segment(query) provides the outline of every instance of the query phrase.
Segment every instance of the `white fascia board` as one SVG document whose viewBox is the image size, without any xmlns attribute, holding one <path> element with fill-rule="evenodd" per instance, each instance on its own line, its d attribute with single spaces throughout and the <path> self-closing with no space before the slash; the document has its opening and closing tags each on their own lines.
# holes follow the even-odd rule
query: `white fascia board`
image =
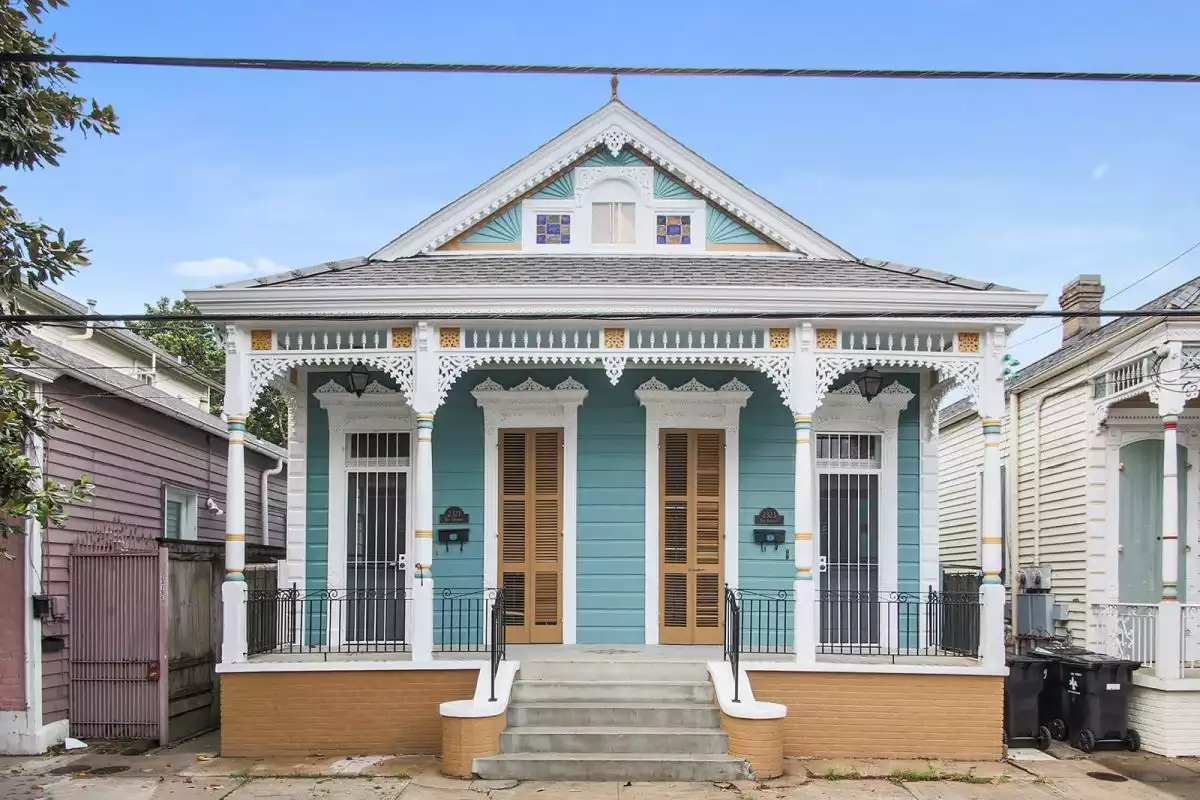
<svg viewBox="0 0 1200 800">
<path fill-rule="evenodd" d="M 815 258 L 850 259 L 854 256 L 736 181 L 619 102 L 612 101 L 516 163 L 420 223 L 372 255 L 372 259 L 393 260 L 416 255 L 449 235 L 457 235 L 555 174 L 596 146 L 596 139 L 615 127 L 629 136 L 635 149 L 648 154 L 658 165 L 674 175 L 698 197 L 715 202 L 758 233 L 792 251 L 800 251 Z"/>
<path fill-rule="evenodd" d="M 279 288 L 268 287 L 194 291 L 188 296 L 204 313 L 246 317 L 312 313 L 336 316 L 371 314 L 410 317 L 586 313 L 597 314 L 750 314 L 767 313 L 832 316 L 838 313 L 924 313 L 978 311 L 981 319 L 992 320 L 1037 309 L 1044 295 L 1013 291 L 893 289 L 857 289 L 826 287 L 691 286 L 675 284 L 659 286 L 453 285 Z"/>
</svg>

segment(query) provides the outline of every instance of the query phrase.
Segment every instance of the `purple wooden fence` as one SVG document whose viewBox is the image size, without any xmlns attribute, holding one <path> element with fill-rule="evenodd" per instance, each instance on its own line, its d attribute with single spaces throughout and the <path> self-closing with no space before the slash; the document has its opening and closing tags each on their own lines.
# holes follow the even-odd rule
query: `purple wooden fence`
<svg viewBox="0 0 1200 800">
<path fill-rule="evenodd" d="M 78 738 L 127 738 L 167 740 L 167 595 L 168 553 L 165 547 L 131 552 L 72 552 L 70 566 L 71 629 L 70 644 L 70 723 L 72 735 Z"/>
</svg>

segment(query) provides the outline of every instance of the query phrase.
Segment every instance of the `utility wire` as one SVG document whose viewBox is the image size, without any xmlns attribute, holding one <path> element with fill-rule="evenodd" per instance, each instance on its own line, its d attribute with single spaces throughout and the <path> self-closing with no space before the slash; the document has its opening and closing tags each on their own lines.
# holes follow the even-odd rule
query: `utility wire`
<svg viewBox="0 0 1200 800">
<path fill-rule="evenodd" d="M 1053 310 L 1003 311 L 985 308 L 936 311 L 842 311 L 822 313 L 791 312 L 764 312 L 678 313 L 674 312 L 625 314 L 612 312 L 574 313 L 488 314 L 484 313 L 428 314 L 432 318 L 442 320 L 539 320 L 632 321 L 674 319 L 791 319 L 808 320 L 831 319 L 875 320 L 894 319 L 963 319 L 994 318 L 1011 319 L 1050 318 L 1061 319 L 1085 316 L 1200 318 L 1200 309 L 1157 310 L 1129 309 L 1074 311 Z M 301 321 L 335 323 L 396 320 L 404 315 L 393 313 L 337 314 L 290 313 L 286 314 L 96 314 L 0 314 L 0 324 L 52 325 L 56 323 L 152 322 L 292 322 Z"/>
<path fill-rule="evenodd" d="M 1165 263 L 1142 276 L 1106 298 L 1110 300 L 1126 292 L 1141 283 L 1168 268 L 1200 247 L 1200 241 L 1199 240 Z M 1061 323 L 1009 346 L 1010 349 L 1026 344 L 1050 333 L 1058 330 L 1062 327 Z M 1162 316 L 1161 312 L 1157 314 L 1147 314 L 1147 316 Z M 1100 312 L 1100 316 L 1111 316 L 1105 312 Z"/>
<path fill-rule="evenodd" d="M 60 63 L 288 71 L 511 74 L 572 75 L 639 75 L 662 76 L 824 78 L 867 79 L 1004 80 L 1067 81 L 1138 83 L 1200 83 L 1200 74 L 1183 73 L 1055 71 L 989 70 L 796 68 L 777 67 L 691 67 L 669 66 L 457 63 L 351 60 L 329 60 L 233 57 L 227 58 L 93 54 L 0 53 L 0 63 Z"/>
</svg>

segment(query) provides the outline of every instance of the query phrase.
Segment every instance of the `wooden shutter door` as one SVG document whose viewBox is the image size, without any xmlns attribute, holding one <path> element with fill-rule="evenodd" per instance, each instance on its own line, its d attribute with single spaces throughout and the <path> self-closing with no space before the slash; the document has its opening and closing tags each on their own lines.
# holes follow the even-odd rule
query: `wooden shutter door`
<svg viewBox="0 0 1200 800">
<path fill-rule="evenodd" d="M 508 641 L 512 643 L 560 643 L 562 639 L 562 464 L 563 434 L 561 428 L 531 430 L 501 430 L 500 435 L 500 512 L 499 517 L 500 585 L 504 588 Z"/>
<path fill-rule="evenodd" d="M 722 547 L 724 432 L 720 430 L 665 430 L 660 436 L 662 571 L 660 641 L 664 644 L 719 644 L 722 640 L 723 604 L 723 554 Z"/>
</svg>

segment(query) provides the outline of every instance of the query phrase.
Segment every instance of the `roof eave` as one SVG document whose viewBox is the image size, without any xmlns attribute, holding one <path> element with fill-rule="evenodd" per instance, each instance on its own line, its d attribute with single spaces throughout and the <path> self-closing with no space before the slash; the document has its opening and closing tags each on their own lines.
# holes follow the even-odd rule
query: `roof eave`
<svg viewBox="0 0 1200 800">
<path fill-rule="evenodd" d="M 798 316 L 836 316 L 838 312 L 889 314 L 955 312 L 978 309 L 981 319 L 1018 317 L 1039 307 L 1046 296 L 1022 291 L 943 289 L 923 289 L 717 285 L 564 285 L 452 284 L 448 285 L 312 287 L 261 287 L 190 291 L 185 295 L 206 314 L 246 317 L 310 313 L 334 315 L 391 315 L 401 317 L 461 315 L 546 315 L 580 313 L 605 314 L 794 314 Z M 1014 327 L 1020 320 L 1009 320 Z"/>
</svg>

